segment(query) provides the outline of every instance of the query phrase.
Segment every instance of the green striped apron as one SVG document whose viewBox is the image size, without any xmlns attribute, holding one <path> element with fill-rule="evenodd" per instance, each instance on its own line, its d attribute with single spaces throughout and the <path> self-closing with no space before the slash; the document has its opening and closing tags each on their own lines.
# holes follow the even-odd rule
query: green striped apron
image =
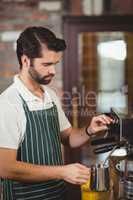
<svg viewBox="0 0 133 200">
<path fill-rule="evenodd" d="M 41 165 L 54 165 L 54 166 L 63 164 L 62 159 L 60 133 L 58 114 L 56 105 L 53 102 L 53 107 L 45 110 L 30 111 L 26 103 L 22 97 L 21 98 L 22 100 L 27 122 L 26 125 L 26 131 L 24 137 L 24 139 L 21 144 L 18 150 L 17 160 L 29 163 Z M 34 183 L 32 184 L 15 181 L 9 180 L 3 180 L 3 188 L 4 200 L 65 200 L 65 192 L 66 188 L 63 180 L 52 180 L 46 181 L 39 183 Z"/>
</svg>

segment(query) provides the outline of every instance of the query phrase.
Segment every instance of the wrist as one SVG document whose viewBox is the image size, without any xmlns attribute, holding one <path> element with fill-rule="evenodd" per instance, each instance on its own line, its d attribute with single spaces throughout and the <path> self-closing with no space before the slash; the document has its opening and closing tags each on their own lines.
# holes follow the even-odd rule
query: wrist
<svg viewBox="0 0 133 200">
<path fill-rule="evenodd" d="M 85 129 L 86 134 L 91 138 L 95 137 L 95 134 L 92 130 L 90 126 L 87 126 Z"/>
<path fill-rule="evenodd" d="M 64 168 L 61 164 L 61 166 L 57 165 L 59 166 L 45 166 L 45 175 L 46 173 L 47 172 L 47 177 L 48 175 L 49 179 L 63 179 L 64 175 Z M 47 171 L 46 170 L 47 168 Z"/>
<path fill-rule="evenodd" d="M 61 179 L 64 180 L 65 171 L 64 166 L 65 165 L 61 166 L 58 166 L 57 169 L 57 179 Z"/>
</svg>

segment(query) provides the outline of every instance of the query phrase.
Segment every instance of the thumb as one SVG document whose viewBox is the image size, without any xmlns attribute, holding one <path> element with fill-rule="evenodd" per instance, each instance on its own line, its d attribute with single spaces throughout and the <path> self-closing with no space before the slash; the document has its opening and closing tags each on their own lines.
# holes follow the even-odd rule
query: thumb
<svg viewBox="0 0 133 200">
<path fill-rule="evenodd" d="M 108 129 L 109 128 L 105 125 L 103 126 L 101 126 L 97 127 L 97 131 L 103 131 Z"/>
</svg>

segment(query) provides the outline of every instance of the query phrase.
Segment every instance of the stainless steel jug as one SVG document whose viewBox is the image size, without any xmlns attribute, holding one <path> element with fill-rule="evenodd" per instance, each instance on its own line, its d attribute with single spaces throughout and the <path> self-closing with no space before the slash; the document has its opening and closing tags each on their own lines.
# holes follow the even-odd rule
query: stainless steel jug
<svg viewBox="0 0 133 200">
<path fill-rule="evenodd" d="M 91 176 L 90 185 L 91 191 L 109 191 L 110 187 L 110 182 L 109 171 L 109 167 L 103 164 L 95 164 L 97 165 L 93 165 L 91 168 Z"/>
</svg>

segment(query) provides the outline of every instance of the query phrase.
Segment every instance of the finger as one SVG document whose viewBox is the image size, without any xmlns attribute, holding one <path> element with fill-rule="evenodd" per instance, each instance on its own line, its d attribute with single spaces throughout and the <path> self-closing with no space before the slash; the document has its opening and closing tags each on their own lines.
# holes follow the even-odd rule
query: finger
<svg viewBox="0 0 133 200">
<path fill-rule="evenodd" d="M 86 170 L 80 169 L 79 174 L 84 175 L 88 176 L 86 177 L 90 176 L 91 171 L 90 170 Z"/>
<path fill-rule="evenodd" d="M 78 181 L 71 180 L 67 180 L 67 182 L 68 182 L 75 185 L 80 185 Z"/>
<path fill-rule="evenodd" d="M 104 115 L 101 116 L 102 118 L 105 122 L 105 123 L 110 124 L 112 120 L 110 120 L 112 119 Z"/>
<path fill-rule="evenodd" d="M 76 185 L 81 185 L 77 182 L 79 181 L 68 180 L 69 183 Z"/>
<path fill-rule="evenodd" d="M 108 120 L 109 123 L 114 123 L 115 121 L 115 119 L 110 117 L 106 115 L 102 115 L 104 116 L 106 120 Z"/>
<path fill-rule="evenodd" d="M 83 179 L 81 179 L 77 181 L 76 182 L 77 185 L 82 185 L 86 183 L 87 183 L 88 179 L 87 180 Z"/>
<path fill-rule="evenodd" d="M 75 163 L 77 164 L 75 165 L 81 169 L 89 171 L 91 169 L 87 167 L 86 166 L 79 163 Z"/>
<path fill-rule="evenodd" d="M 83 179 L 87 181 L 90 179 L 90 175 L 83 174 L 78 177 L 77 176 L 78 181 L 79 179 Z"/>
<path fill-rule="evenodd" d="M 85 184 L 83 183 L 89 182 L 87 181 L 91 178 L 85 177 L 81 177 L 83 176 L 79 177 L 78 177 L 74 179 L 70 179 L 69 182 L 73 184 L 80 185 Z"/>
<path fill-rule="evenodd" d="M 81 171 L 79 175 L 79 177 L 83 177 L 88 178 L 90 177 L 90 173 L 83 171 Z"/>
<path fill-rule="evenodd" d="M 98 116 L 96 119 L 96 121 L 102 123 L 103 125 L 110 124 L 112 122 L 108 120 L 105 115 L 100 115 L 102 116 Z"/>
</svg>

